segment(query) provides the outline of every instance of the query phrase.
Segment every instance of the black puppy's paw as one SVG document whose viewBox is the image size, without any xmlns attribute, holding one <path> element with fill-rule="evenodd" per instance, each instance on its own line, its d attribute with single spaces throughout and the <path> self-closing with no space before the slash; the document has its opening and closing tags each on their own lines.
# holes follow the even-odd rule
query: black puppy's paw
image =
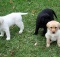
<svg viewBox="0 0 60 57">
<path fill-rule="evenodd" d="M 45 36 L 45 32 L 44 33 L 43 31 L 42 36 Z"/>
<path fill-rule="evenodd" d="M 45 36 L 45 34 L 42 34 L 42 36 Z"/>
<path fill-rule="evenodd" d="M 37 35 L 39 33 L 34 33 L 34 35 Z"/>
</svg>

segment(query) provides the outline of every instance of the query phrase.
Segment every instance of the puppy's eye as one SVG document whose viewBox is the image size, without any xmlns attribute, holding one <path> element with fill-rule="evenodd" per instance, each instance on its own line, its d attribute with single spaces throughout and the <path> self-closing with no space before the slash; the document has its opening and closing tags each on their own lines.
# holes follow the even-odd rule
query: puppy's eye
<svg viewBox="0 0 60 57">
<path fill-rule="evenodd" d="M 52 28 L 51 26 L 50 28 Z"/>
<path fill-rule="evenodd" d="M 56 26 L 55 29 L 57 28 Z"/>
</svg>

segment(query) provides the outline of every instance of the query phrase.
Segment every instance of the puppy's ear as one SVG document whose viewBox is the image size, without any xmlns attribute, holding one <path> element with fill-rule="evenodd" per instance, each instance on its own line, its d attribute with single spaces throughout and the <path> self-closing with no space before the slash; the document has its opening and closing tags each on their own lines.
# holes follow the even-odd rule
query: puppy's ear
<svg viewBox="0 0 60 57">
<path fill-rule="evenodd" d="M 60 28 L 60 23 L 58 23 L 58 27 Z"/>
<path fill-rule="evenodd" d="M 49 26 L 49 21 L 46 25 L 47 29 Z"/>
</svg>

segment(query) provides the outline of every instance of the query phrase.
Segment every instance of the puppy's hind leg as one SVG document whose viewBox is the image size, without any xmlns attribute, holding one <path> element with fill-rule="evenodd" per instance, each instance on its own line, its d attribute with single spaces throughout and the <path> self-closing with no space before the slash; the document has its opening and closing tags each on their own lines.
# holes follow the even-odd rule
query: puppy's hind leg
<svg viewBox="0 0 60 57">
<path fill-rule="evenodd" d="M 24 25 L 22 21 L 18 22 L 16 22 L 16 24 L 20 29 L 19 34 L 21 34 L 22 33 L 24 29 Z"/>
<path fill-rule="evenodd" d="M 47 33 L 47 28 L 43 28 L 43 31 L 42 36 L 45 36 L 46 31 Z"/>
<path fill-rule="evenodd" d="M 4 36 L 4 32 L 2 30 L 0 36 Z"/>
</svg>

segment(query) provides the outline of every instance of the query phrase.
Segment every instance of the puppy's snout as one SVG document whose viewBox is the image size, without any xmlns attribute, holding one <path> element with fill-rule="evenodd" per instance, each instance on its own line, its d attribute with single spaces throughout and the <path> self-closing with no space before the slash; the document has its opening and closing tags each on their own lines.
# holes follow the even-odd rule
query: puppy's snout
<svg viewBox="0 0 60 57">
<path fill-rule="evenodd" d="M 53 35 L 54 33 L 55 35 L 56 30 L 54 27 L 52 30 Z"/>
<path fill-rule="evenodd" d="M 54 27 L 53 28 L 52 26 L 51 31 L 54 35 L 56 31 L 56 28 Z"/>
</svg>

